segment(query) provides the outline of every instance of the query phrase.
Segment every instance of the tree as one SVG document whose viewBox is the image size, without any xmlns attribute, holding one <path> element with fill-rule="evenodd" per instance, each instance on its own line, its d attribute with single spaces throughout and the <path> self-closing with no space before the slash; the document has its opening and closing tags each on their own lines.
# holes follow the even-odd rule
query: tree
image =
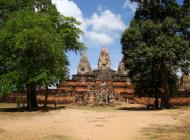
<svg viewBox="0 0 190 140">
<path fill-rule="evenodd" d="M 2 67 L 0 78 L 1 82 L 7 79 L 7 83 L 3 82 L 1 84 L 2 89 L 7 89 L 6 91 L 22 89 L 26 89 L 27 95 L 27 105 L 29 112 L 37 107 L 36 88 L 37 86 L 41 86 L 45 87 L 46 91 L 44 109 L 47 105 L 48 89 L 48 85 L 54 84 L 54 82 L 64 80 L 68 75 L 68 67 L 67 69 L 68 61 L 65 52 L 70 51 L 75 51 L 75 52 L 84 50 L 84 44 L 79 41 L 80 36 L 83 32 L 78 28 L 79 22 L 74 19 L 75 18 L 61 16 L 57 11 L 54 5 L 52 5 L 50 0 L 44 0 L 34 1 L 30 0 L 25 6 L 18 10 L 12 11 L 7 15 L 1 16 L 7 18 L 3 18 L 0 32 L 1 38 L 0 36 L 1 52 L 0 54 Z M 11 6 L 12 0 L 9 0 Z"/>
<path fill-rule="evenodd" d="M 185 64 L 187 67 L 189 63 L 189 43 L 190 45 L 189 36 L 190 31 L 189 12 L 189 2 L 185 0 L 183 5 L 179 5 L 176 0 L 156 0 L 152 1 L 148 0 L 144 0 L 142 1 L 137 1 L 139 5 L 134 18 L 131 23 L 130 27 L 124 31 L 121 38 L 122 50 L 124 57 L 126 67 L 128 67 L 130 71 L 129 74 L 136 89 L 136 93 L 140 96 L 144 96 L 155 97 L 156 101 L 155 102 L 156 107 L 158 108 L 158 97 L 161 97 L 161 106 L 164 108 L 170 108 L 169 98 L 175 90 L 177 80 L 178 81 L 176 73 Z"/>
</svg>

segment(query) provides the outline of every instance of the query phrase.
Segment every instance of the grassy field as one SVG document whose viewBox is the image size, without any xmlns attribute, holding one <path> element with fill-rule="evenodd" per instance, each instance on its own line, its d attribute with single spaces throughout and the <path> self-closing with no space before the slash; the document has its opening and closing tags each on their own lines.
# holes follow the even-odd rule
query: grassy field
<svg viewBox="0 0 190 140">
<path fill-rule="evenodd" d="M 60 106 L 55 110 L 52 110 L 48 112 L 43 112 L 39 111 L 33 112 L 25 112 L 16 109 L 16 104 L 4 104 L 0 103 L 0 140 L 59 140 L 189 140 L 190 138 L 190 106 L 176 107 L 175 109 L 165 110 L 146 110 L 145 107 L 138 105 L 130 105 L 124 104 L 120 105 L 99 107 L 83 106 L 72 105 Z M 51 108 L 55 109 L 53 106 Z"/>
</svg>

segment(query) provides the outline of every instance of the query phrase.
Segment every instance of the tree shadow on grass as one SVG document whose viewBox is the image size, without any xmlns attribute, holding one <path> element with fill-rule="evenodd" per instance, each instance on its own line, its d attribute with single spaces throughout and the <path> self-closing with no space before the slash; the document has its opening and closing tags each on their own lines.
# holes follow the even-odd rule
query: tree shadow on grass
<svg viewBox="0 0 190 140">
<path fill-rule="evenodd" d="M 121 110 L 134 111 L 155 111 L 164 110 L 162 109 L 166 110 L 179 109 L 183 108 L 184 110 L 185 106 L 180 106 L 182 107 L 178 106 L 172 106 L 169 108 L 164 108 L 158 107 L 160 108 L 156 108 L 153 106 L 148 106 L 150 107 L 144 106 L 146 107 L 123 107 L 117 108 L 117 110 Z M 187 105 L 186 108 L 188 108 Z"/>
<path fill-rule="evenodd" d="M 48 106 L 46 110 L 44 110 L 44 107 L 43 106 L 39 107 L 40 112 L 41 111 L 48 111 L 59 110 L 66 109 L 67 106 L 63 105 L 60 105 L 56 107 L 52 106 Z"/>
<path fill-rule="evenodd" d="M 162 110 L 160 109 L 151 108 L 141 107 L 119 107 L 121 108 L 117 108 L 117 110 L 121 110 L 132 111 L 153 111 Z"/>
<path fill-rule="evenodd" d="M 23 111 L 27 109 L 25 108 L 0 108 L 0 112 L 25 112 Z"/>
<path fill-rule="evenodd" d="M 16 108 L 12 107 L 13 108 L 8 107 L 6 108 L 5 106 L 4 108 L 0 108 L 0 112 L 27 112 L 27 110 L 28 112 L 27 107 L 20 107 L 18 108 L 14 107 Z M 39 106 L 39 107 L 33 110 L 33 111 L 46 111 L 59 110 L 64 109 L 67 107 L 63 105 L 61 105 L 56 107 L 50 106 L 48 106 L 46 110 L 44 110 L 43 106 Z"/>
</svg>

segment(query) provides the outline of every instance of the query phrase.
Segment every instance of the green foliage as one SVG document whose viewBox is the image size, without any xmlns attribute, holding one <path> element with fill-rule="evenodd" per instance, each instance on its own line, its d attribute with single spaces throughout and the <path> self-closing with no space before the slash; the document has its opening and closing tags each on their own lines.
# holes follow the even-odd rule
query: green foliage
<svg viewBox="0 0 190 140">
<path fill-rule="evenodd" d="M 163 89 L 162 64 L 167 68 L 164 71 L 166 75 L 165 78 L 170 90 L 170 95 L 175 92 L 176 87 L 176 83 L 178 79 L 176 74 L 179 69 L 184 69 L 183 66 L 190 66 L 189 65 L 189 59 L 190 55 L 189 52 L 190 46 L 189 31 L 190 27 L 189 20 L 189 15 L 185 14 L 183 8 L 183 4 L 181 7 L 176 1 L 170 0 L 172 1 L 157 0 L 153 1 L 145 0 L 139 2 L 139 7 L 135 13 L 135 17 L 131 23 L 130 27 L 123 32 L 121 40 L 122 48 L 124 56 L 125 62 L 126 67 L 130 70 L 129 74 L 136 89 L 136 93 L 140 96 L 153 96 L 157 95 L 161 96 Z M 186 71 L 188 68 L 186 67 Z"/>
<path fill-rule="evenodd" d="M 0 3 L 0 24 L 7 20 L 8 19 L 8 15 L 13 12 L 18 10 L 21 9 L 25 8 L 28 4 L 30 0 L 1 0 Z"/>
<path fill-rule="evenodd" d="M 5 95 L 14 89 L 12 82 L 15 81 L 13 79 L 15 79 L 13 76 L 16 74 L 10 73 L 5 75 L 4 75 L 0 77 L 0 92 L 1 94 L 0 95 Z M 10 81 L 12 80 L 13 80 L 14 81 Z"/>
<path fill-rule="evenodd" d="M 2 1 L 3 5 L 7 7 L 8 13 L 1 13 L 1 19 L 0 40 L 0 85 L 1 87 L 0 94 L 8 93 L 12 89 L 18 89 L 17 87 L 27 86 L 25 84 L 30 84 L 42 86 L 53 84 L 55 82 L 60 80 L 61 81 L 68 77 L 68 62 L 67 57 L 65 53 L 67 51 L 83 51 L 85 47 L 84 44 L 79 41 L 80 36 L 83 32 L 77 27 L 80 23 L 71 17 L 66 17 L 59 15 L 54 5 L 51 4 L 51 1 L 47 0 L 32 1 L 32 0 L 26 2 L 28 3 L 22 3 L 25 1 L 10 0 L 6 1 Z M 17 77 L 14 81 L 12 77 Z M 2 9 L 1 11 L 6 11 L 6 9 Z M 16 4 L 18 7 L 13 8 Z"/>
</svg>

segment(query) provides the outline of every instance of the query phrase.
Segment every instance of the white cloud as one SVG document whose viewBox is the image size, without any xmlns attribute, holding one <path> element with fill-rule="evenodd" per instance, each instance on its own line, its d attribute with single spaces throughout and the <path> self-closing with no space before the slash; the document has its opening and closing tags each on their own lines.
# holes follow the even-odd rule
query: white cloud
<svg viewBox="0 0 190 140">
<path fill-rule="evenodd" d="M 90 19 L 87 20 L 87 26 L 91 26 L 92 28 L 92 30 L 97 31 L 102 31 L 102 30 L 106 32 L 112 31 L 116 31 L 120 30 L 118 31 L 125 29 L 125 25 L 121 19 L 121 16 L 113 13 L 112 11 L 108 10 L 102 10 L 97 13 L 96 11 L 93 15 L 92 15 Z"/>
<path fill-rule="evenodd" d="M 94 42 L 98 42 L 100 46 L 107 46 L 114 42 L 114 39 L 117 37 L 118 33 L 124 30 L 126 26 L 121 19 L 121 16 L 112 12 L 113 11 L 108 10 L 104 8 L 106 10 L 103 10 L 102 6 L 98 6 L 98 8 L 96 12 L 94 12 L 90 18 L 85 20 L 86 22 L 86 34 L 88 38 Z"/>
<path fill-rule="evenodd" d="M 85 34 L 85 38 L 97 43 L 99 43 L 100 46 L 105 46 L 109 45 L 115 41 L 113 40 L 117 37 L 118 33 L 119 32 L 123 31 L 126 27 L 126 26 L 122 20 L 120 15 L 118 14 L 116 14 L 111 11 L 100 5 L 97 7 L 97 11 L 94 12 L 90 18 L 84 18 L 84 16 L 81 10 L 80 9 L 74 1 L 66 0 L 52 0 L 52 3 L 56 5 L 56 7 L 60 13 L 66 16 L 72 16 L 74 17 L 81 22 L 81 28 L 84 32 Z"/>
<path fill-rule="evenodd" d="M 110 44 L 114 41 L 113 37 L 112 37 L 109 35 L 103 32 L 89 31 L 88 32 L 87 30 L 86 35 L 92 42 L 100 44 L 102 47 L 106 46 Z"/>
<path fill-rule="evenodd" d="M 79 20 L 83 19 L 82 18 L 82 13 L 80 9 L 73 1 L 67 0 L 52 0 L 52 3 L 55 4 L 58 11 L 65 16 L 71 16 L 77 18 Z"/>
<path fill-rule="evenodd" d="M 126 0 L 123 6 L 124 8 L 128 8 L 132 10 L 133 12 L 134 14 L 136 10 L 138 6 L 139 5 L 135 2 L 131 2 L 128 0 Z"/>
</svg>

